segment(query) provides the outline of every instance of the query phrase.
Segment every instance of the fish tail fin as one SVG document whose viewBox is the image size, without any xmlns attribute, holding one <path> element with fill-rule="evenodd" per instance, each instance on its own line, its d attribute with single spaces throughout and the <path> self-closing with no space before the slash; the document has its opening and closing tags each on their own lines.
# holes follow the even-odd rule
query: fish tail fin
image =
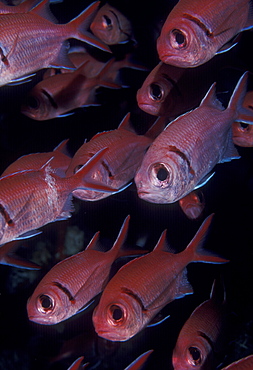
<svg viewBox="0 0 253 370">
<path fill-rule="evenodd" d="M 87 162 L 72 176 L 74 183 L 73 190 L 80 189 L 86 189 L 98 191 L 103 192 L 115 193 L 118 189 L 113 188 L 97 181 L 93 180 L 89 175 L 92 170 L 96 164 L 98 164 L 100 160 L 101 160 L 108 148 L 104 148 L 100 150 Z"/>
<path fill-rule="evenodd" d="M 210 251 L 207 251 L 203 249 L 203 245 L 207 236 L 209 229 L 211 223 L 213 218 L 214 214 L 212 214 L 206 218 L 195 235 L 194 237 L 188 245 L 186 249 L 188 252 L 192 254 L 192 262 L 196 262 L 213 263 L 217 264 L 221 263 L 225 263 L 229 262 L 228 260 L 221 257 L 217 255 Z"/>
<path fill-rule="evenodd" d="M 242 121 L 245 123 L 253 124 L 253 111 L 244 107 L 243 106 L 244 99 L 247 91 L 247 86 L 248 76 L 249 72 L 245 72 L 240 78 L 233 92 L 228 105 L 227 109 L 231 109 L 235 111 L 236 113 L 236 120 L 240 119 Z"/>
<path fill-rule="evenodd" d="M 159 116 L 153 124 L 148 130 L 145 134 L 145 136 L 153 140 L 163 131 L 165 127 L 168 120 L 169 119 L 163 116 Z"/>
<path fill-rule="evenodd" d="M 100 1 L 96 1 L 91 4 L 85 9 L 76 17 L 69 22 L 68 25 L 70 28 L 71 34 L 76 38 L 102 50 L 109 52 L 111 52 L 111 51 L 108 46 L 101 41 L 91 33 L 88 30 L 93 19 L 94 18 L 97 11 L 99 4 L 100 6 Z"/>
</svg>

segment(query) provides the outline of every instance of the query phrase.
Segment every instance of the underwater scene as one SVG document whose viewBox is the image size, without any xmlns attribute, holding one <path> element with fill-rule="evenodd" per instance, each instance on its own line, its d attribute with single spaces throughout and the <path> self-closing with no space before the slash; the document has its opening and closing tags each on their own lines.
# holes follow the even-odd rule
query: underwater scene
<svg viewBox="0 0 253 370">
<path fill-rule="evenodd" d="M 252 2 L 247 0 L 226 1 L 206 0 L 109 1 L 69 0 L 1 0 L 0 5 L 0 172 L 0 330 L 1 334 L 0 369 L 7 370 L 120 370 L 253 369 L 253 230 L 253 58 L 251 50 L 253 39 Z"/>
</svg>

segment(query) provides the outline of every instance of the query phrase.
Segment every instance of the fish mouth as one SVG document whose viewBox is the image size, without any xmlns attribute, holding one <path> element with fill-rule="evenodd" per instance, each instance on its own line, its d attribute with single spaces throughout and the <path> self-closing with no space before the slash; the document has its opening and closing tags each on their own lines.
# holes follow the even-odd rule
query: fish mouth
<svg viewBox="0 0 253 370">
<path fill-rule="evenodd" d="M 150 114 L 155 115 L 157 114 L 157 109 L 150 104 L 146 103 L 140 103 L 142 102 L 138 103 L 139 108 L 146 112 Z"/>
</svg>

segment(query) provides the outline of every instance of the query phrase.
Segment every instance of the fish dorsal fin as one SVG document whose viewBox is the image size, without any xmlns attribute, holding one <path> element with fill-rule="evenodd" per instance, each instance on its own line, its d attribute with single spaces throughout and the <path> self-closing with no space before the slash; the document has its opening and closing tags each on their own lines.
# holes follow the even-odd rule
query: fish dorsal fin
<svg viewBox="0 0 253 370">
<path fill-rule="evenodd" d="M 202 100 L 200 104 L 200 106 L 205 106 L 214 107 L 220 110 L 224 110 L 224 108 L 219 100 L 217 99 L 216 94 L 216 82 L 214 82 L 209 89 L 205 96 Z"/>
<path fill-rule="evenodd" d="M 120 123 L 118 127 L 119 130 L 125 130 L 136 133 L 133 127 L 131 126 L 130 121 L 130 112 L 128 112 L 125 116 Z"/>
<path fill-rule="evenodd" d="M 165 127 L 168 122 L 168 118 L 163 116 L 159 116 L 153 124 L 148 130 L 145 134 L 145 136 L 153 140 L 163 131 Z"/>
<path fill-rule="evenodd" d="M 98 232 L 100 231 L 96 232 L 87 246 L 85 250 L 95 250 L 99 249 L 97 248 L 98 244 L 97 245 L 100 234 L 100 232 Z"/>
<path fill-rule="evenodd" d="M 116 240 L 112 247 L 108 252 L 116 255 L 116 257 L 115 259 L 121 254 L 120 251 L 126 239 L 129 225 L 130 217 L 130 215 L 128 215 L 125 219 L 122 225 Z"/>
<path fill-rule="evenodd" d="M 164 230 L 161 235 L 156 245 L 153 250 L 153 252 L 165 251 L 169 251 L 168 250 L 166 239 L 167 230 Z"/>
<path fill-rule="evenodd" d="M 59 144 L 55 147 L 53 151 L 59 152 L 69 156 L 69 154 L 67 150 L 67 144 L 69 140 L 70 139 L 66 139 L 64 140 Z"/>
<path fill-rule="evenodd" d="M 53 23 L 58 23 L 57 19 L 55 18 L 50 9 L 50 5 L 49 7 L 50 1 L 48 0 L 42 0 L 41 2 L 30 10 L 30 13 L 32 13 L 36 14 L 45 19 Z"/>
</svg>

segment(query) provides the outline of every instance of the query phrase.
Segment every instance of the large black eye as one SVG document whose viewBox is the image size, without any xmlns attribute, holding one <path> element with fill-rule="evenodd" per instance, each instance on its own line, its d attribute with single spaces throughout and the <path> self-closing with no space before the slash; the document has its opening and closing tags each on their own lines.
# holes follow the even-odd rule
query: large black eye
<svg viewBox="0 0 253 370">
<path fill-rule="evenodd" d="M 39 298 L 40 304 L 43 311 L 46 312 L 50 310 L 52 310 L 53 306 L 53 302 L 51 298 L 49 296 L 45 295 L 41 295 Z"/>
<path fill-rule="evenodd" d="M 168 187 L 171 182 L 171 174 L 164 164 L 160 163 L 156 163 L 150 167 L 150 174 L 149 174 L 151 182 L 156 186 L 163 188 Z"/>
<path fill-rule="evenodd" d="M 172 47 L 179 49 L 184 48 L 186 45 L 186 37 L 185 35 L 181 30 L 177 29 L 173 29 L 171 32 L 171 41 Z"/>
<path fill-rule="evenodd" d="M 239 129 L 244 132 L 247 131 L 248 131 L 249 127 L 249 124 L 243 123 L 245 122 L 240 122 L 240 126 Z"/>
<path fill-rule="evenodd" d="M 159 181 L 163 181 L 167 179 L 169 175 L 168 171 L 163 167 L 162 167 L 158 169 L 157 173 L 157 177 Z"/>
<path fill-rule="evenodd" d="M 150 95 L 151 99 L 157 101 L 162 99 L 163 95 L 163 91 L 162 89 L 158 84 L 152 83 L 150 86 Z"/>
<path fill-rule="evenodd" d="M 30 96 L 27 100 L 27 106 L 32 109 L 38 109 L 40 105 L 40 103 L 38 99 L 32 96 Z"/>
<path fill-rule="evenodd" d="M 202 358 L 200 350 L 196 347 L 189 347 L 188 349 L 190 357 L 189 355 L 189 362 L 194 366 L 200 365 L 202 361 Z"/>
<path fill-rule="evenodd" d="M 106 15 L 104 15 L 103 18 L 103 27 L 109 29 L 109 30 L 112 29 L 113 25 L 112 24 L 112 20 Z"/>
<path fill-rule="evenodd" d="M 111 316 L 114 321 L 118 322 L 122 320 L 124 316 L 123 310 L 117 305 L 112 305 L 110 308 L 110 312 Z"/>
</svg>

